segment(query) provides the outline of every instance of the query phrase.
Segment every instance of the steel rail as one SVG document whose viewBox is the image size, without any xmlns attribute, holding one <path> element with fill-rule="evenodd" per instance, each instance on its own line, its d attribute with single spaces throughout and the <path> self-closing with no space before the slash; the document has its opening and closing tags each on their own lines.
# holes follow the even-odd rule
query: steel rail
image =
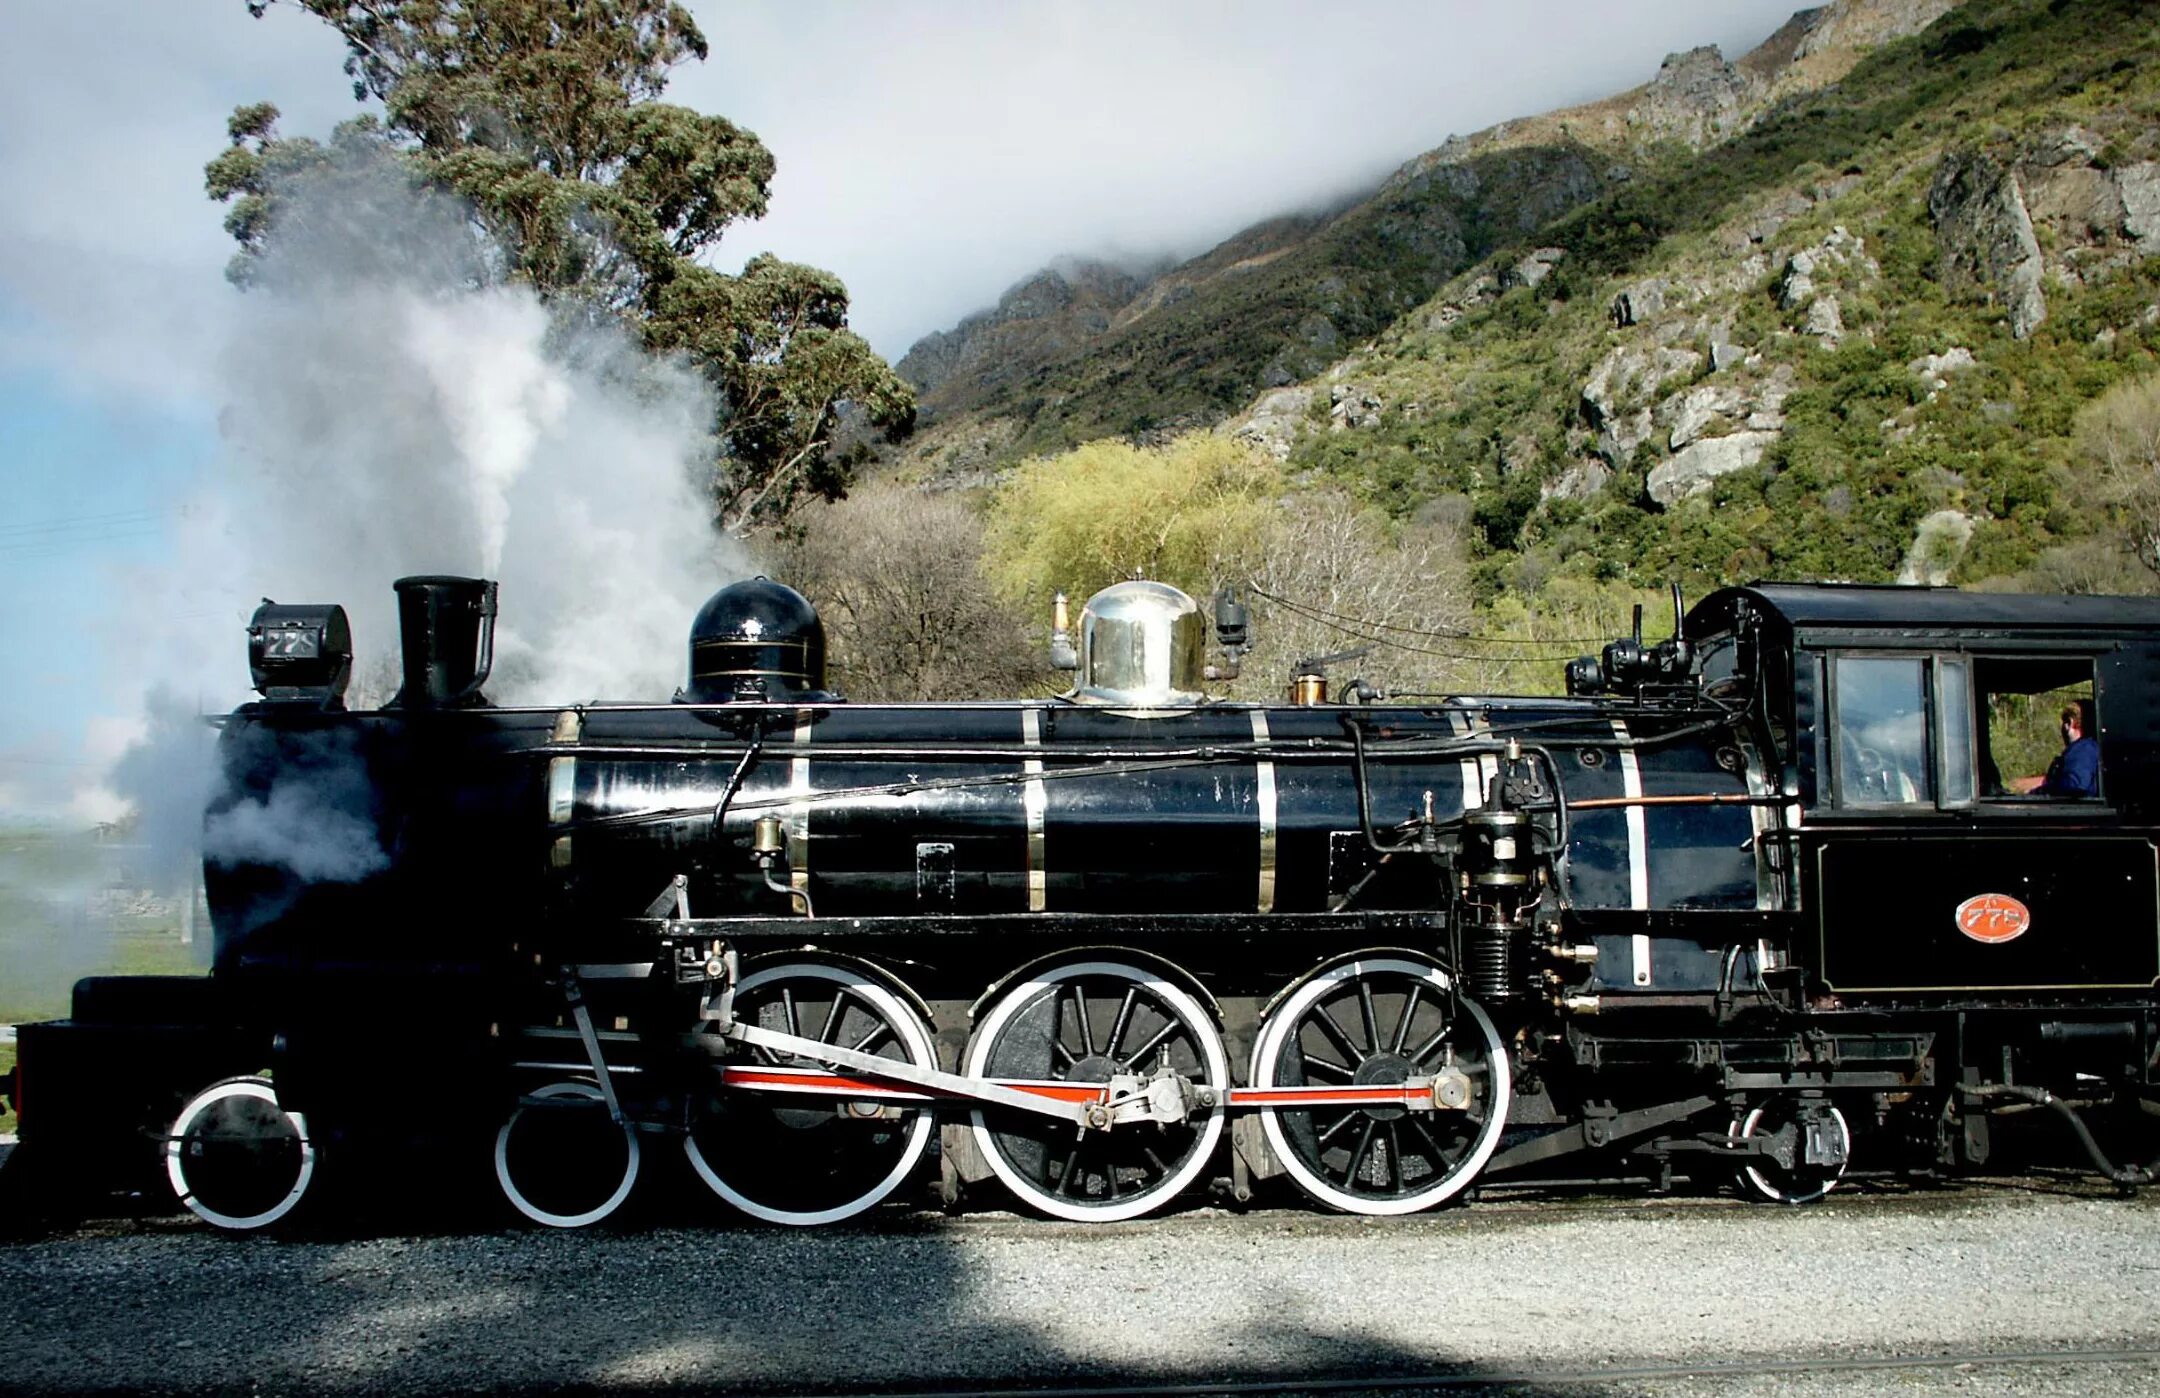
<svg viewBox="0 0 2160 1398">
<path fill-rule="evenodd" d="M 1328 1372 L 1244 1380 L 1110 1382 L 1088 1385 L 939 1386 L 933 1389 L 806 1387 L 786 1390 L 800 1398 L 845 1398 L 875 1392 L 878 1398 L 1239 1398 L 1244 1395 L 1418 1391 L 1565 1390 L 1617 1391 L 1628 1385 L 1698 1378 L 1716 1380 L 1787 1376 L 1888 1374 L 1906 1370 L 1939 1371 L 1967 1367 L 2160 1365 L 2160 1347 L 2006 1351 L 1959 1351 L 1920 1355 L 1760 1358 L 1743 1360 L 1599 1367 L 1456 1366 L 1433 1372 L 1346 1374 Z"/>
</svg>

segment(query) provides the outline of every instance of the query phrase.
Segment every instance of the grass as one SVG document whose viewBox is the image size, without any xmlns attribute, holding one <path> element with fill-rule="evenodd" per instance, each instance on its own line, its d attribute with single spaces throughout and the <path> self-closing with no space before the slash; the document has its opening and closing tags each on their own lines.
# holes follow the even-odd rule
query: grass
<svg viewBox="0 0 2160 1398">
<path fill-rule="evenodd" d="M 0 1024 L 17 1024 L 67 1014 L 72 984 L 81 977 L 94 974 L 199 975 L 205 970 L 196 953 L 207 950 L 208 924 L 197 923 L 203 942 L 191 948 L 179 941 L 179 914 L 172 899 L 152 897 L 139 890 L 146 877 L 144 851 L 123 845 L 102 844 L 88 835 L 34 831 L 0 831 Z"/>
<path fill-rule="evenodd" d="M 105 974 L 195 976 L 204 974 L 210 933 L 206 918 L 198 921 L 199 944 L 182 944 L 177 902 L 145 893 L 138 885 L 152 881 L 147 850 L 122 843 L 104 843 L 85 833 L 0 829 L 0 1024 L 18 1024 L 67 1015 L 73 983 L 80 977 Z M 0 1044 L 0 1076 L 16 1062 L 16 1044 Z M 0 1135 L 17 1129 L 13 1111 L 0 1109 Z"/>
</svg>

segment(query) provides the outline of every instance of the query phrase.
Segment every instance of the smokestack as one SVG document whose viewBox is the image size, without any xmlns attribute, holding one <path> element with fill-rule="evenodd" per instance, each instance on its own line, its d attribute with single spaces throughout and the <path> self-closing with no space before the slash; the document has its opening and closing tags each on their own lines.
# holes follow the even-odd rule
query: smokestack
<svg viewBox="0 0 2160 1398">
<path fill-rule="evenodd" d="M 441 575 L 425 575 L 400 578 L 395 582 L 403 657 L 403 685 L 389 707 L 413 710 L 428 710 L 485 704 L 480 691 L 492 668 L 497 584 L 489 580 Z"/>
</svg>

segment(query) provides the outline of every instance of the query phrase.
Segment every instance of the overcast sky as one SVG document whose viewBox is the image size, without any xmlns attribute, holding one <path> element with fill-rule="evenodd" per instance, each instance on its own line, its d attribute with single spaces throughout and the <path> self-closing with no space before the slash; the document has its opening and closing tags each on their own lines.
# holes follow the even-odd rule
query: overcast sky
<svg viewBox="0 0 2160 1398">
<path fill-rule="evenodd" d="M 770 217 L 732 231 L 714 261 L 726 269 L 763 250 L 837 271 L 852 289 L 855 326 L 893 359 L 1061 252 L 1132 258 L 1195 253 L 1253 221 L 1362 188 L 1447 136 L 1644 82 L 1666 52 L 1711 42 L 1735 57 L 1781 24 L 1795 0 L 1574 0 L 1506 5 L 1375 0 L 1129 0 L 1092 4 L 775 0 L 727 5 L 692 1 L 714 53 L 678 73 L 669 99 L 726 115 L 758 132 L 779 159 Z M 116 608 L 158 609 L 163 599 L 130 592 L 169 557 L 175 523 L 218 462 L 217 416 L 238 391 L 216 375 L 237 297 L 220 275 L 231 248 L 201 181 L 234 104 L 267 99 L 281 106 L 287 133 L 320 135 L 355 110 L 330 31 L 287 7 L 251 21 L 242 0 L 0 0 L 0 471 L 0 811 L 48 806 L 125 742 L 144 681 L 111 643 Z M 234 683 L 246 683 L 236 620 Z"/>
<path fill-rule="evenodd" d="M 1667 52 L 1712 42 L 1734 57 L 1762 40 L 1800 6 L 1795 0 L 1545 0 L 1502 5 L 1473 0 L 1124 0 L 1092 4 L 848 2 L 695 6 L 714 53 L 677 77 L 671 96 L 754 128 L 779 158 L 771 215 L 726 244 L 735 261 L 763 248 L 839 271 L 854 292 L 857 326 L 888 357 L 975 309 L 1058 254 L 1193 255 L 1255 221 L 1370 186 L 1409 157 L 1501 120 L 1603 96 L 1649 79 Z"/>
</svg>

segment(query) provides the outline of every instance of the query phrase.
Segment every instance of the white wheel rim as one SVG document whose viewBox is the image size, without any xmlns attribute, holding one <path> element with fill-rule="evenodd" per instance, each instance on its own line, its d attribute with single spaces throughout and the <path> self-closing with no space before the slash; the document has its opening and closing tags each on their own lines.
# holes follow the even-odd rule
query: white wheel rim
<svg viewBox="0 0 2160 1398">
<path fill-rule="evenodd" d="M 1788 1192 L 1774 1185 L 1764 1174 L 1760 1167 L 1752 1164 L 1742 1167 L 1742 1173 L 1762 1198 L 1771 1202 L 1795 1205 L 1814 1202 L 1835 1188 L 1846 1168 L 1842 1161 L 1837 1171 L 1819 1188 L 1809 1192 Z M 1766 1102 L 1753 1107 L 1731 1134 L 1732 1139 L 1743 1140 L 1755 1134 L 1771 1104 Z M 1836 1106 L 1827 1106 L 1827 1113 L 1837 1126 L 1843 1149 L 1843 1157 L 1848 1160 L 1851 1147 L 1849 1124 Z"/>
<path fill-rule="evenodd" d="M 1504 1131 L 1511 1100 L 1511 1074 L 1502 1040 L 1484 1010 L 1465 998 L 1457 1002 L 1480 1034 L 1487 1053 L 1491 1091 L 1485 1126 L 1468 1155 L 1427 1190 L 1390 1198 L 1374 1198 L 1348 1192 L 1309 1167 L 1292 1147 L 1282 1126 L 1282 1108 L 1260 1108 L 1263 1134 L 1285 1170 L 1310 1196 L 1344 1212 L 1376 1216 L 1399 1215 L 1434 1207 L 1457 1194 L 1475 1178 L 1495 1150 Z M 1278 1058 L 1288 1041 L 1288 1031 L 1314 1003 L 1347 980 L 1367 974 L 1410 975 L 1447 994 L 1453 988 L 1449 976 L 1437 966 L 1400 957 L 1348 962 L 1329 969 L 1304 984 L 1267 1019 L 1256 1041 L 1249 1081 L 1260 1087 L 1271 1086 Z"/>
<path fill-rule="evenodd" d="M 267 1227 L 287 1215 L 297 1206 L 311 1184 L 316 1159 L 303 1114 L 279 1109 L 274 1087 L 263 1078 L 220 1083 L 201 1092 L 184 1106 L 169 1133 L 166 1156 L 167 1176 L 176 1196 L 190 1211 L 215 1226 L 236 1232 Z M 291 1189 L 277 1204 L 259 1214 L 240 1216 L 224 1214 L 203 1204 L 195 1195 L 185 1176 L 184 1142 L 189 1129 L 208 1107 L 237 1096 L 267 1102 L 291 1123 L 300 1145 L 300 1162 Z"/>
<path fill-rule="evenodd" d="M 1004 1025 L 1041 991 L 1069 980 L 1094 976 L 1119 977 L 1145 987 L 1175 1014 L 1201 1049 L 1214 1100 L 1187 1159 L 1159 1182 L 1141 1192 L 1098 1206 L 1048 1193 L 1008 1162 L 982 1109 L 971 1111 L 971 1130 L 980 1152 L 994 1173 L 1019 1199 L 1051 1216 L 1074 1221 L 1115 1222 L 1140 1216 L 1182 1192 L 1210 1165 L 1222 1133 L 1229 1080 L 1227 1060 L 1220 1037 L 1204 1009 L 1186 991 L 1156 974 L 1125 963 L 1097 961 L 1067 964 L 1042 973 L 1003 994 L 973 1034 L 966 1071 L 970 1076 L 986 1077 L 985 1063 Z"/>
<path fill-rule="evenodd" d="M 710 1164 L 693 1133 L 685 1136 L 685 1150 L 694 1169 L 711 1189 L 732 1206 L 762 1221 L 793 1226 L 811 1226 L 841 1221 L 861 1213 L 887 1198 L 914 1170 L 928 1150 L 932 1138 L 933 1112 L 923 1107 L 910 1124 L 907 1142 L 892 1169 L 865 1193 L 848 1202 L 822 1210 L 792 1211 L 763 1204 L 732 1186 Z M 848 968 L 821 963 L 807 962 L 778 965 L 755 972 L 739 983 L 738 995 L 783 977 L 818 979 L 846 987 L 849 993 L 874 1006 L 894 1028 L 913 1065 L 935 1068 L 934 1048 L 919 1015 L 883 985 Z"/>
<path fill-rule="evenodd" d="M 513 1181 L 508 1160 L 508 1146 L 514 1127 L 526 1109 L 522 1104 L 513 1111 L 497 1135 L 494 1157 L 497 1179 L 510 1203 L 526 1218 L 546 1226 L 562 1228 L 584 1227 L 608 1217 L 629 1197 L 640 1169 L 640 1146 L 636 1135 L 626 1124 L 622 1129 L 628 1149 L 624 1176 L 612 1195 L 598 1207 L 579 1214 L 555 1214 L 540 1208 L 525 1197 Z M 604 1101 L 603 1095 L 595 1084 L 565 1081 L 547 1085 L 531 1095 L 538 1098 L 575 1097 L 593 1101 Z"/>
</svg>

